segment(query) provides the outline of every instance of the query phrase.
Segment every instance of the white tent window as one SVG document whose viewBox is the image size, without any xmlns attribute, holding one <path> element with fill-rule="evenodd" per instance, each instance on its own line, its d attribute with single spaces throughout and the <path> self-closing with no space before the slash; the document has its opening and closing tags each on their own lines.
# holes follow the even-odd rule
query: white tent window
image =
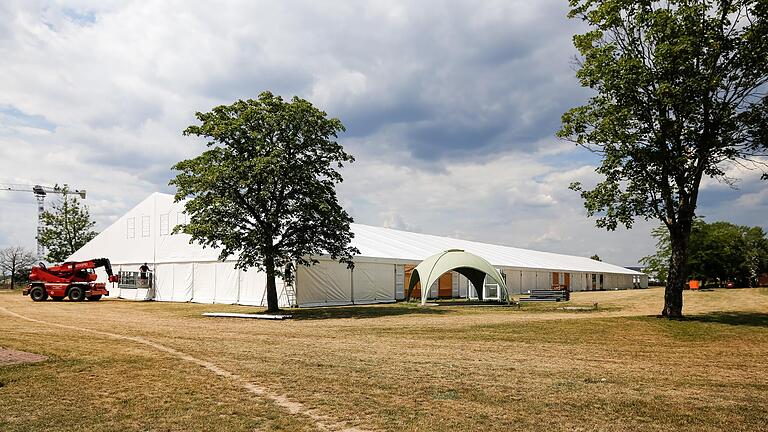
<svg viewBox="0 0 768 432">
<path fill-rule="evenodd" d="M 135 219 L 136 218 L 132 217 L 131 218 L 127 218 L 126 231 L 126 238 L 131 239 L 135 238 Z"/>
<path fill-rule="evenodd" d="M 484 298 L 489 299 L 499 299 L 499 284 L 494 281 L 490 276 L 486 276 L 485 283 L 485 289 Z"/>
<path fill-rule="evenodd" d="M 160 217 L 160 234 L 161 236 L 168 235 L 169 233 L 169 215 L 167 214 L 161 214 Z"/>
<path fill-rule="evenodd" d="M 405 288 L 404 284 L 404 280 L 405 274 L 403 265 L 395 265 L 395 299 L 400 300 L 404 299 Z"/>
<path fill-rule="evenodd" d="M 143 217 L 142 215 L 142 237 L 149 237 L 150 235 L 150 216 L 148 216 L 144 215 Z"/>
<path fill-rule="evenodd" d="M 183 212 L 178 212 L 177 215 L 177 219 L 176 221 L 177 225 L 182 225 L 187 223 L 187 221 L 186 214 Z"/>
</svg>

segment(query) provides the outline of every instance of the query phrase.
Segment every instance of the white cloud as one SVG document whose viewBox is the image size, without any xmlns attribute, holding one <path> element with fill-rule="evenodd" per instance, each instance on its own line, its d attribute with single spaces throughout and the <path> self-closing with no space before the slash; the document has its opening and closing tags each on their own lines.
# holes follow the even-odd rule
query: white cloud
<svg viewBox="0 0 768 432">
<path fill-rule="evenodd" d="M 345 122 L 349 132 L 341 140 L 358 161 L 344 171 L 346 180 L 339 189 L 342 202 L 360 222 L 587 255 L 614 256 L 617 263 L 632 264 L 651 248 L 646 223 L 631 232 L 606 233 L 593 227 L 593 221 L 586 219 L 578 195 L 566 188 L 572 180 L 595 183 L 594 155 L 553 138 L 561 113 L 586 99 L 571 70 L 571 36 L 581 25 L 565 19 L 567 5 L 561 1 L 396 1 L 280 2 L 126 1 L 28 1 L 2 2 L 0 12 L 0 182 L 43 184 L 66 183 L 89 191 L 88 203 L 102 228 L 153 190 L 169 191 L 170 165 L 203 150 L 202 141 L 180 135 L 185 127 L 195 122 L 194 113 L 239 98 L 251 98 L 266 88 L 287 97 L 299 94 Z M 34 243 L 35 210 L 33 197 L 0 192 L 0 244 Z M 745 195 L 742 213 L 749 215 L 751 199 Z"/>
</svg>

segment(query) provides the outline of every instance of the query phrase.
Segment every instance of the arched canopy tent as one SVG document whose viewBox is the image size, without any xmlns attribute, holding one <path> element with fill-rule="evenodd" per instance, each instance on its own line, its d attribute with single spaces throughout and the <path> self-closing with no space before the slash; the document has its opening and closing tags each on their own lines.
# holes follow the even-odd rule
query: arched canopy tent
<svg viewBox="0 0 768 432">
<path fill-rule="evenodd" d="M 472 283 L 480 300 L 482 300 L 484 283 L 486 275 L 490 276 L 499 286 L 504 297 L 508 299 L 508 291 L 504 280 L 499 271 L 483 258 L 460 249 L 450 249 L 426 258 L 413 270 L 408 288 L 409 297 L 417 282 L 421 282 L 421 304 L 425 305 L 429 291 L 429 287 L 443 274 L 450 271 L 455 271 L 464 276 Z"/>
</svg>

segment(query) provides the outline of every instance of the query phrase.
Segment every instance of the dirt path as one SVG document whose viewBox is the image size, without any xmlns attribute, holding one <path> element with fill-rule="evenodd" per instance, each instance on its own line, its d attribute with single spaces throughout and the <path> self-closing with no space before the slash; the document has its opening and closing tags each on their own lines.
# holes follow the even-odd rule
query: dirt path
<svg viewBox="0 0 768 432">
<path fill-rule="evenodd" d="M 48 357 L 37 354 L 0 347 L 0 366 L 23 363 L 32 363 L 44 361 Z"/>
<path fill-rule="evenodd" d="M 133 342 L 145 345 L 183 360 L 203 367 L 218 376 L 226 379 L 255 395 L 269 400 L 294 415 L 303 415 L 312 420 L 317 428 L 322 431 L 365 432 L 361 429 L 347 426 L 342 422 L 334 421 L 305 406 L 299 402 L 293 401 L 286 396 L 277 394 L 263 387 L 248 381 L 241 376 L 224 369 L 215 364 L 153 341 L 140 337 L 124 335 L 63 324 L 49 322 L 28 317 L 9 310 L 4 307 L 0 306 L 0 310 L 16 318 L 43 325 L 85 332 L 113 339 Z M 4 350 L 0 347 L 0 364 L 2 364 L 2 354 Z M 41 361 L 46 358 L 42 356 L 36 357 L 42 357 Z M 24 353 L 18 351 L 13 352 Z"/>
</svg>

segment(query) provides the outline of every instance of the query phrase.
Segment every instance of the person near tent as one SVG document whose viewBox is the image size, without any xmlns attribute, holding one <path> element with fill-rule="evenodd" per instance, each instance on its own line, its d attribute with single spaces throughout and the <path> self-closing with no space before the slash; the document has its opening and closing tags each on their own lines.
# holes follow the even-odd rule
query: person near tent
<svg viewBox="0 0 768 432">
<path fill-rule="evenodd" d="M 140 273 L 139 277 L 144 284 L 148 279 L 148 274 L 150 270 L 146 262 L 139 268 Z"/>
</svg>

